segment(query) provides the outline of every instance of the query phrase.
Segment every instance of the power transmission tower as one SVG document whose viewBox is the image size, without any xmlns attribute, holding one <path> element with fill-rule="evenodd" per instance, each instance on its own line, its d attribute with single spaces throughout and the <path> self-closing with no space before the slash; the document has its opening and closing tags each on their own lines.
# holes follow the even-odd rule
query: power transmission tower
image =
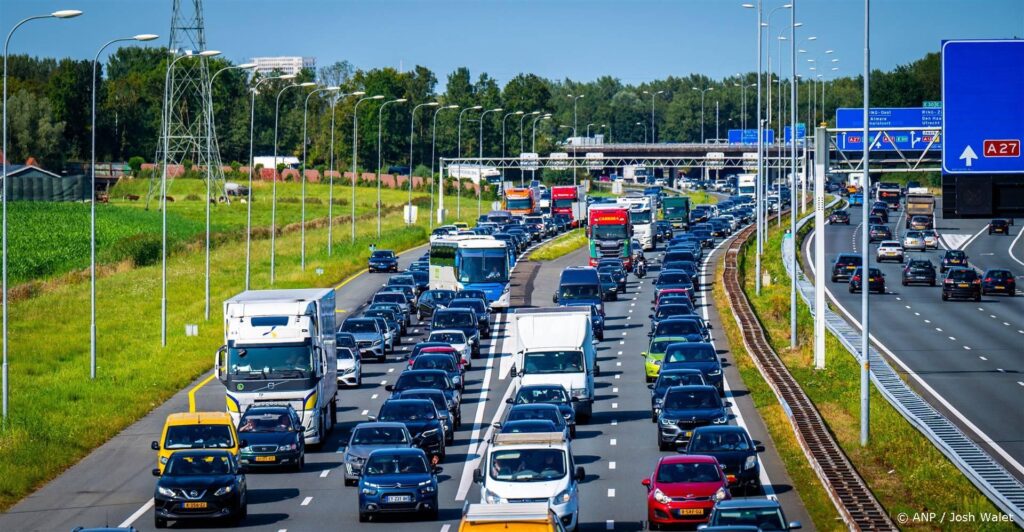
<svg viewBox="0 0 1024 532">
<path fill-rule="evenodd" d="M 165 90 L 161 136 L 157 145 L 155 160 L 158 170 L 150 180 L 147 204 L 159 191 L 163 173 L 160 166 L 164 159 L 164 137 L 167 141 L 167 163 L 174 166 L 189 160 L 203 168 L 210 164 L 212 179 L 210 186 L 217 196 L 226 198 L 223 170 L 215 136 L 210 133 L 213 120 L 213 110 L 210 89 L 210 74 L 207 57 L 198 56 L 174 62 Z M 206 44 L 202 0 L 173 0 L 173 11 L 170 30 L 168 63 L 186 52 L 194 54 L 206 50 Z"/>
</svg>

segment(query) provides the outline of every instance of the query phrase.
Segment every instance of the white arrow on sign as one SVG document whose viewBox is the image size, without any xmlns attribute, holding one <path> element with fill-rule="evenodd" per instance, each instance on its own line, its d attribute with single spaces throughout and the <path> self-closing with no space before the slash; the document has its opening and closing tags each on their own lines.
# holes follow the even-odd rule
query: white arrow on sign
<svg viewBox="0 0 1024 532">
<path fill-rule="evenodd" d="M 965 164 L 969 169 L 972 165 L 972 161 L 978 157 L 971 146 L 967 145 L 958 159 L 965 160 Z"/>
</svg>

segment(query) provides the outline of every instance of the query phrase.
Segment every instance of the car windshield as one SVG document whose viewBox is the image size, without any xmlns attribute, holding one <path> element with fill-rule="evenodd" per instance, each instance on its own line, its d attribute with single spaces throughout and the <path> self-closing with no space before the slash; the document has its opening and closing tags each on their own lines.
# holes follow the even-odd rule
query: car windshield
<svg viewBox="0 0 1024 532">
<path fill-rule="evenodd" d="M 428 472 L 426 463 L 421 455 L 415 454 L 390 454 L 377 452 L 371 455 L 367 461 L 363 473 L 367 475 L 423 474 Z"/>
<path fill-rule="evenodd" d="M 711 409 L 720 408 L 721 404 L 716 390 L 691 390 L 670 392 L 666 397 L 664 401 L 664 407 L 667 409 Z"/>
<path fill-rule="evenodd" d="M 269 346 L 245 346 L 228 348 L 228 362 L 229 370 L 232 375 L 242 379 L 251 378 L 306 378 L 312 374 L 312 352 L 310 344 L 281 344 Z"/>
<path fill-rule="evenodd" d="M 965 253 L 963 251 L 955 250 L 951 250 L 946 252 L 946 256 L 949 258 L 962 259 L 965 257 Z"/>
<path fill-rule="evenodd" d="M 1011 272 L 1003 270 L 992 270 L 986 273 L 986 277 L 990 277 L 994 279 L 1008 279 L 1012 277 Z"/>
<path fill-rule="evenodd" d="M 582 351 L 559 351 L 529 352 L 525 354 L 523 372 L 530 374 L 559 373 L 571 373 L 582 372 L 584 365 Z"/>
<path fill-rule="evenodd" d="M 449 308 L 465 308 L 473 310 L 478 313 L 482 313 L 486 311 L 485 303 L 478 299 L 473 300 L 453 300 Z"/>
<path fill-rule="evenodd" d="M 356 342 L 355 338 L 351 334 L 345 333 L 337 333 L 336 336 L 336 347 L 350 347 L 352 348 L 356 347 Z"/>
<path fill-rule="evenodd" d="M 720 432 L 702 432 L 698 431 L 693 436 L 688 448 L 688 452 L 742 451 L 748 451 L 752 449 L 747 438 L 741 433 L 736 431 Z"/>
<path fill-rule="evenodd" d="M 721 480 L 721 473 L 716 463 L 700 462 L 702 463 L 669 463 L 660 465 L 657 472 L 656 481 L 659 483 L 691 483 L 714 482 Z"/>
<path fill-rule="evenodd" d="M 593 240 L 623 240 L 627 238 L 626 227 L 620 223 L 615 225 L 594 225 L 591 230 Z"/>
<path fill-rule="evenodd" d="M 521 450 L 500 450 L 492 452 L 489 467 L 489 475 L 493 480 L 512 482 L 533 482 L 557 480 L 565 477 L 567 472 L 566 453 L 560 449 L 523 449 Z"/>
<path fill-rule="evenodd" d="M 640 224 L 650 224 L 652 221 L 652 215 L 651 210 L 630 210 L 630 219 L 631 223 L 635 225 Z"/>
<path fill-rule="evenodd" d="M 451 357 L 447 355 L 433 356 L 424 356 L 416 357 L 412 369 L 438 369 L 446 371 L 452 371 L 455 369 L 454 362 Z"/>
<path fill-rule="evenodd" d="M 665 305 L 660 305 L 656 314 L 656 319 L 663 319 L 671 316 L 680 315 L 686 315 L 691 313 L 691 309 L 689 307 L 682 305 Z"/>
<path fill-rule="evenodd" d="M 700 329 L 695 321 L 687 320 L 673 320 L 659 323 L 657 330 L 663 334 L 680 335 L 697 334 L 701 333 Z"/>
<path fill-rule="evenodd" d="M 705 384 L 702 376 L 699 372 L 673 373 L 669 373 L 663 372 L 659 377 L 655 390 L 664 393 L 669 388 L 673 386 L 701 385 Z"/>
<path fill-rule="evenodd" d="M 454 291 L 444 290 L 430 290 L 423 293 L 420 298 L 420 302 L 432 301 L 436 304 L 446 304 L 454 298 Z"/>
<path fill-rule="evenodd" d="M 933 267 L 930 261 L 918 260 L 914 260 L 909 263 L 909 268 L 923 268 L 928 269 Z"/>
<path fill-rule="evenodd" d="M 290 416 L 285 412 L 263 412 L 261 413 L 248 413 L 242 416 L 239 424 L 238 433 L 288 432 L 294 429 Z"/>
<path fill-rule="evenodd" d="M 679 362 L 712 362 L 716 360 L 716 354 L 714 348 L 708 345 L 681 345 L 677 346 L 669 346 L 666 355 L 666 363 Z"/>
<path fill-rule="evenodd" d="M 433 372 L 411 373 L 405 372 L 399 376 L 394 387 L 398 390 L 418 388 L 449 389 L 447 377 L 442 373 Z"/>
<path fill-rule="evenodd" d="M 357 427 L 353 433 L 350 443 L 350 445 L 373 445 L 404 444 L 408 443 L 405 430 L 400 427 Z"/>
<path fill-rule="evenodd" d="M 374 321 L 368 319 L 358 320 L 350 320 L 345 321 L 342 326 L 342 331 L 353 333 L 374 333 L 378 332 L 376 324 Z"/>
<path fill-rule="evenodd" d="M 976 279 L 976 274 L 973 270 L 963 269 L 954 269 L 949 271 L 948 276 L 951 279 L 959 281 L 968 281 Z"/>
<path fill-rule="evenodd" d="M 397 402 L 389 401 L 382 406 L 378 416 L 379 421 L 399 422 L 436 419 L 436 412 L 431 402 L 423 401 Z"/>
<path fill-rule="evenodd" d="M 679 272 L 677 273 L 665 273 L 660 275 L 657 281 L 657 284 L 688 284 L 690 281 L 689 275 L 683 272 Z"/>
<path fill-rule="evenodd" d="M 533 206 L 533 198 L 518 199 L 506 198 L 506 202 L 505 209 L 512 210 L 532 210 Z"/>
<path fill-rule="evenodd" d="M 336 350 L 337 354 L 337 360 L 354 360 L 354 354 L 352 349 L 346 347 L 342 347 L 338 346 Z"/>
<path fill-rule="evenodd" d="M 837 260 L 837 264 L 842 265 L 861 265 L 861 256 L 847 255 L 849 256 L 842 256 Z"/>
<path fill-rule="evenodd" d="M 389 259 L 394 257 L 394 253 L 391 251 L 376 251 L 372 253 L 372 258 L 377 259 Z"/>
<path fill-rule="evenodd" d="M 922 233 L 918 231 L 908 231 L 905 236 L 908 238 L 913 238 L 918 239 L 923 237 Z"/>
<path fill-rule="evenodd" d="M 367 317 L 376 318 L 381 318 L 392 321 L 396 321 L 395 316 L 389 311 L 380 309 L 376 310 L 368 310 L 363 314 Z"/>
<path fill-rule="evenodd" d="M 598 292 L 599 288 L 594 285 L 586 284 L 584 285 L 562 285 L 560 288 L 560 299 L 593 299 L 598 297 Z"/>
<path fill-rule="evenodd" d="M 685 342 L 687 340 L 680 338 L 672 338 L 670 339 L 657 339 L 651 342 L 648 351 L 650 353 L 664 353 L 669 345 L 673 343 Z"/>
<path fill-rule="evenodd" d="M 724 526 L 743 525 L 756 526 L 760 530 L 784 530 L 787 528 L 779 511 L 775 508 L 746 508 L 736 509 L 729 508 L 716 510 L 716 517 L 712 525 L 717 526 Z"/>
<path fill-rule="evenodd" d="M 428 338 L 428 341 L 433 342 L 439 342 L 449 344 L 466 344 L 466 339 L 464 333 L 460 332 L 432 332 Z"/>
<path fill-rule="evenodd" d="M 441 312 L 435 314 L 433 327 L 445 328 L 448 327 L 473 327 L 476 323 L 476 317 L 470 312 Z"/>
<path fill-rule="evenodd" d="M 177 449 L 206 448 L 232 448 L 234 443 L 230 426 L 221 424 L 209 424 L 207 425 L 174 425 L 168 427 L 163 447 L 169 450 Z"/>
<path fill-rule="evenodd" d="M 224 455 L 213 455 L 199 456 L 195 455 L 185 456 L 178 454 L 172 454 L 166 465 L 163 475 L 168 476 L 203 476 L 226 475 L 231 474 L 231 465 L 229 457 Z"/>
<path fill-rule="evenodd" d="M 516 397 L 516 403 L 522 404 L 537 403 L 565 403 L 569 401 L 564 388 L 560 387 L 529 388 L 525 387 L 520 389 Z"/>
<path fill-rule="evenodd" d="M 510 410 L 506 421 L 533 420 L 548 420 L 559 426 L 563 424 L 564 420 L 561 414 L 557 409 L 547 408 L 523 407 L 518 407 Z"/>
<path fill-rule="evenodd" d="M 372 302 L 375 303 L 381 302 L 398 303 L 406 303 L 407 299 L 404 292 L 382 292 L 374 295 Z"/>
<path fill-rule="evenodd" d="M 458 268 L 458 280 L 462 283 L 490 283 L 505 282 L 509 279 L 507 251 L 503 248 L 492 249 L 460 250 L 461 261 Z"/>
</svg>

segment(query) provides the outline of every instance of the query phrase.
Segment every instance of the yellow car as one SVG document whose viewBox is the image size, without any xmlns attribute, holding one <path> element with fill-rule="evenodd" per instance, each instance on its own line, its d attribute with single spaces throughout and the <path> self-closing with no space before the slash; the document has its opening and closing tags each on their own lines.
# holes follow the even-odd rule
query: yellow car
<svg viewBox="0 0 1024 532">
<path fill-rule="evenodd" d="M 678 336 L 659 336 L 652 339 L 646 352 L 642 353 L 645 359 L 645 372 L 647 382 L 652 382 L 656 380 L 660 372 L 661 365 L 668 345 L 688 341 L 686 337 Z"/>
<path fill-rule="evenodd" d="M 564 528 L 547 503 L 505 503 L 501 504 L 469 504 L 459 526 L 459 532 L 565 532 Z"/>
<path fill-rule="evenodd" d="M 188 449 L 220 449 L 229 451 L 237 458 L 240 447 L 246 446 L 239 439 L 238 434 L 230 416 L 227 412 L 197 412 L 193 413 L 177 413 L 168 415 L 159 440 L 151 443 L 152 449 L 158 451 L 157 466 L 162 473 L 167 460 L 174 451 Z"/>
</svg>

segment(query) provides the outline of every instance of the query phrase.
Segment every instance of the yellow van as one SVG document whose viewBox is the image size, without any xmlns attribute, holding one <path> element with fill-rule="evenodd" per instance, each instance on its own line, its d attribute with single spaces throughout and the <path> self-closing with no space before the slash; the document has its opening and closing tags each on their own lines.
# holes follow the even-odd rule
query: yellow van
<svg viewBox="0 0 1024 532">
<path fill-rule="evenodd" d="M 168 415 L 159 440 L 151 443 L 152 449 L 158 451 L 157 466 L 162 473 L 167 460 L 174 451 L 188 449 L 222 449 L 230 452 L 237 457 L 240 447 L 246 446 L 238 439 L 238 433 L 228 412 L 197 412 L 193 413 L 177 413 Z"/>
<path fill-rule="evenodd" d="M 487 531 L 502 532 L 566 532 L 558 518 L 549 508 L 548 503 L 505 503 L 503 504 L 471 504 L 467 507 L 459 528 L 459 532 L 483 532 Z"/>
</svg>

